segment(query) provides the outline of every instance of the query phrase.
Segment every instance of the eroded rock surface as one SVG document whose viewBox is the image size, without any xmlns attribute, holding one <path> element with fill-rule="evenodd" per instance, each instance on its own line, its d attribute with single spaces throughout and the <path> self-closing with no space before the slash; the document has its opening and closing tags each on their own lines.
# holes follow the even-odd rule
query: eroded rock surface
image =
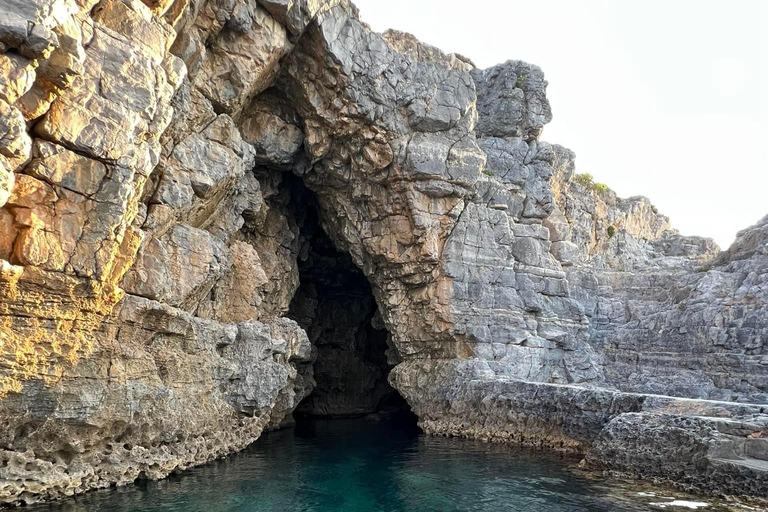
<svg viewBox="0 0 768 512">
<path fill-rule="evenodd" d="M 731 248 L 721 254 L 712 240 L 681 235 L 670 227 L 669 220 L 658 212 L 645 197 L 619 198 L 609 189 L 601 190 L 579 184 L 573 173 L 573 153 L 558 147 L 558 169 L 553 181 L 558 207 L 545 222 L 556 237 L 578 250 L 578 257 L 566 267 L 572 295 L 577 298 L 590 318 L 590 343 L 603 355 L 606 382 L 623 390 L 685 397 L 758 403 L 767 403 L 768 366 L 765 358 L 766 322 L 765 318 L 767 219 L 740 233 Z"/>
<path fill-rule="evenodd" d="M 257 150 L 244 140 L 231 116 L 272 81 L 279 59 L 290 50 L 285 28 L 260 6 L 245 2 L 149 3 L 127 0 L 92 2 L 59 0 L 4 4 L 14 15 L 2 18 L 0 36 L 10 63 L 3 67 L 7 90 L 3 108 L 3 208 L 0 212 L 3 314 L 0 377 L 1 443 L 0 502 L 32 502 L 147 477 L 153 478 L 242 449 L 268 428 L 290 423 L 292 410 L 312 390 L 312 349 L 303 328 L 283 317 L 298 282 L 296 233 L 274 196 L 273 178 L 259 181 L 253 171 Z M 31 71 L 22 73 L 17 53 L 35 59 Z M 249 50 L 259 50 L 265 58 L 259 62 Z M 23 121 L 39 119 L 28 132 Z"/>
<path fill-rule="evenodd" d="M 541 68 L 515 60 L 480 71 L 465 57 L 448 55 L 401 32 L 373 33 L 347 0 L 9 0 L 0 7 L 0 485 L 0 504 L 32 502 L 170 473 L 241 449 L 267 429 L 289 425 L 299 403 L 304 412 L 331 415 L 368 413 L 396 389 L 409 403 L 428 433 L 478 437 L 582 453 L 590 464 L 615 472 L 665 480 L 702 491 L 766 496 L 767 451 L 763 445 L 768 397 L 768 218 L 740 234 L 732 248 L 722 253 L 709 239 L 680 236 L 646 198 L 624 198 L 575 174 L 574 153 L 539 139 L 552 115 Z"/>
</svg>

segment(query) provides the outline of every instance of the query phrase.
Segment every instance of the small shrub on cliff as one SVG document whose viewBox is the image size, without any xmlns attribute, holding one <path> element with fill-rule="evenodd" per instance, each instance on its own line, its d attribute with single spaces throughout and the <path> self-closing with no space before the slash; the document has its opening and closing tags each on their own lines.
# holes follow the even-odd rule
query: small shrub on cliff
<svg viewBox="0 0 768 512">
<path fill-rule="evenodd" d="M 597 193 L 603 193 L 608 190 L 608 186 L 603 183 L 596 183 L 592 175 L 588 173 L 584 173 L 580 174 L 576 174 L 572 180 L 581 185 L 588 190 Z"/>
<path fill-rule="evenodd" d="M 527 79 L 527 74 L 522 74 L 517 77 L 516 83 L 516 87 L 520 88 L 525 82 Z"/>
<path fill-rule="evenodd" d="M 592 175 L 588 173 L 578 174 L 574 175 L 573 180 L 577 183 L 588 189 L 594 186 L 594 180 Z"/>
<path fill-rule="evenodd" d="M 613 237 L 614 236 L 616 232 L 616 228 L 612 225 L 607 228 L 607 233 L 609 237 Z"/>
<path fill-rule="evenodd" d="M 482 170 L 482 173 L 488 176 L 492 176 L 491 177 L 495 176 L 493 172 L 486 168 Z"/>
</svg>

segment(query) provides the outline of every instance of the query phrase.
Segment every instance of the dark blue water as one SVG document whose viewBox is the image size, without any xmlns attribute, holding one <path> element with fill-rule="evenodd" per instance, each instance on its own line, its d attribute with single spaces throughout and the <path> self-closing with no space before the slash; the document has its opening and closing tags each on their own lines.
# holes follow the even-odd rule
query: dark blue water
<svg viewBox="0 0 768 512">
<path fill-rule="evenodd" d="M 267 434 L 244 452 L 159 482 L 146 482 L 110 490 L 97 491 L 54 505 L 40 505 L 21 509 L 27 512 L 220 512 L 301 511 L 314 512 L 347 511 L 426 512 L 430 511 L 631 512 L 654 510 L 691 510 L 677 507 L 660 508 L 650 503 L 668 503 L 673 496 L 667 491 L 657 491 L 655 496 L 618 482 L 599 479 L 579 471 L 572 461 L 517 450 L 501 445 L 420 435 L 414 428 L 385 421 L 336 420 L 314 422 L 296 428 Z M 710 506 L 705 511 L 726 510 Z"/>
</svg>

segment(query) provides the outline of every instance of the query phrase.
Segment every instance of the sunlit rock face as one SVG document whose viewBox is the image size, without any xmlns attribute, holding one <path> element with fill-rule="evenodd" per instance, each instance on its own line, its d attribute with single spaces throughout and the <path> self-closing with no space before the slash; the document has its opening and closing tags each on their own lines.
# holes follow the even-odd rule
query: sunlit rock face
<svg viewBox="0 0 768 512">
<path fill-rule="evenodd" d="M 765 495 L 765 406 L 650 397 L 644 393 L 745 402 L 768 403 L 767 219 L 740 234 L 732 248 L 722 253 L 707 239 L 680 236 L 645 198 L 624 199 L 575 175 L 572 152 L 539 139 L 552 116 L 541 69 L 515 60 L 484 70 L 397 31 L 373 34 L 346 0 L 9 0 L 0 11 L 0 504 L 32 502 L 167 474 L 242 449 L 267 429 L 291 425 L 294 409 L 325 415 L 361 414 L 377 410 L 396 390 L 408 401 L 427 433 L 462 435 L 579 452 L 597 466 L 714 492 Z M 630 447 L 637 438 L 646 439 L 646 452 Z"/>
<path fill-rule="evenodd" d="M 284 316 L 298 282 L 296 226 L 284 215 L 269 178 L 260 182 L 253 173 L 258 151 L 244 139 L 233 117 L 274 80 L 280 58 L 292 48 L 287 30 L 262 7 L 250 2 L 171 2 L 45 0 L 7 3 L 0 7 L 0 47 L 3 51 L 2 146 L 0 153 L 0 231 L 2 334 L 0 374 L 0 502 L 29 502 L 132 481 L 138 477 L 157 478 L 245 447 L 265 429 L 285 423 L 297 403 L 312 389 L 312 349 L 304 330 Z"/>
</svg>

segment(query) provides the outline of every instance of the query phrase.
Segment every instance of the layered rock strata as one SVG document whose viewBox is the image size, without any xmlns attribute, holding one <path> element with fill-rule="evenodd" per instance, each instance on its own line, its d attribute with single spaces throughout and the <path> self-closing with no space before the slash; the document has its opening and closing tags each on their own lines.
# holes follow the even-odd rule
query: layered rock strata
<svg viewBox="0 0 768 512">
<path fill-rule="evenodd" d="M 756 225 L 739 233 L 730 249 L 722 254 L 711 239 L 681 236 L 645 197 L 619 198 L 609 189 L 600 190 L 579 183 L 579 176 L 574 174 L 572 152 L 559 148 L 558 166 L 553 182 L 558 207 L 545 222 L 553 239 L 569 249 L 563 253 L 554 251 L 566 267 L 572 295 L 583 305 L 590 320 L 590 343 L 603 355 L 606 381 L 622 390 L 684 397 L 759 403 L 768 403 L 768 362 L 765 345 L 768 334 L 766 303 L 768 219 L 764 218 Z"/>
<path fill-rule="evenodd" d="M 399 32 L 373 33 L 346 0 L 11 0 L 0 7 L 0 504 L 27 503 L 167 474 L 241 449 L 267 429 L 289 425 L 297 405 L 320 414 L 365 413 L 392 391 L 384 377 L 406 398 L 428 433 L 473 436 L 582 453 L 596 467 L 712 492 L 767 496 L 766 410 L 768 358 L 767 219 L 740 234 L 734 246 L 721 254 L 709 240 L 679 236 L 643 197 L 624 200 L 575 176 L 572 152 L 539 139 L 552 114 L 541 69 L 515 60 L 484 70 Z"/>
</svg>

